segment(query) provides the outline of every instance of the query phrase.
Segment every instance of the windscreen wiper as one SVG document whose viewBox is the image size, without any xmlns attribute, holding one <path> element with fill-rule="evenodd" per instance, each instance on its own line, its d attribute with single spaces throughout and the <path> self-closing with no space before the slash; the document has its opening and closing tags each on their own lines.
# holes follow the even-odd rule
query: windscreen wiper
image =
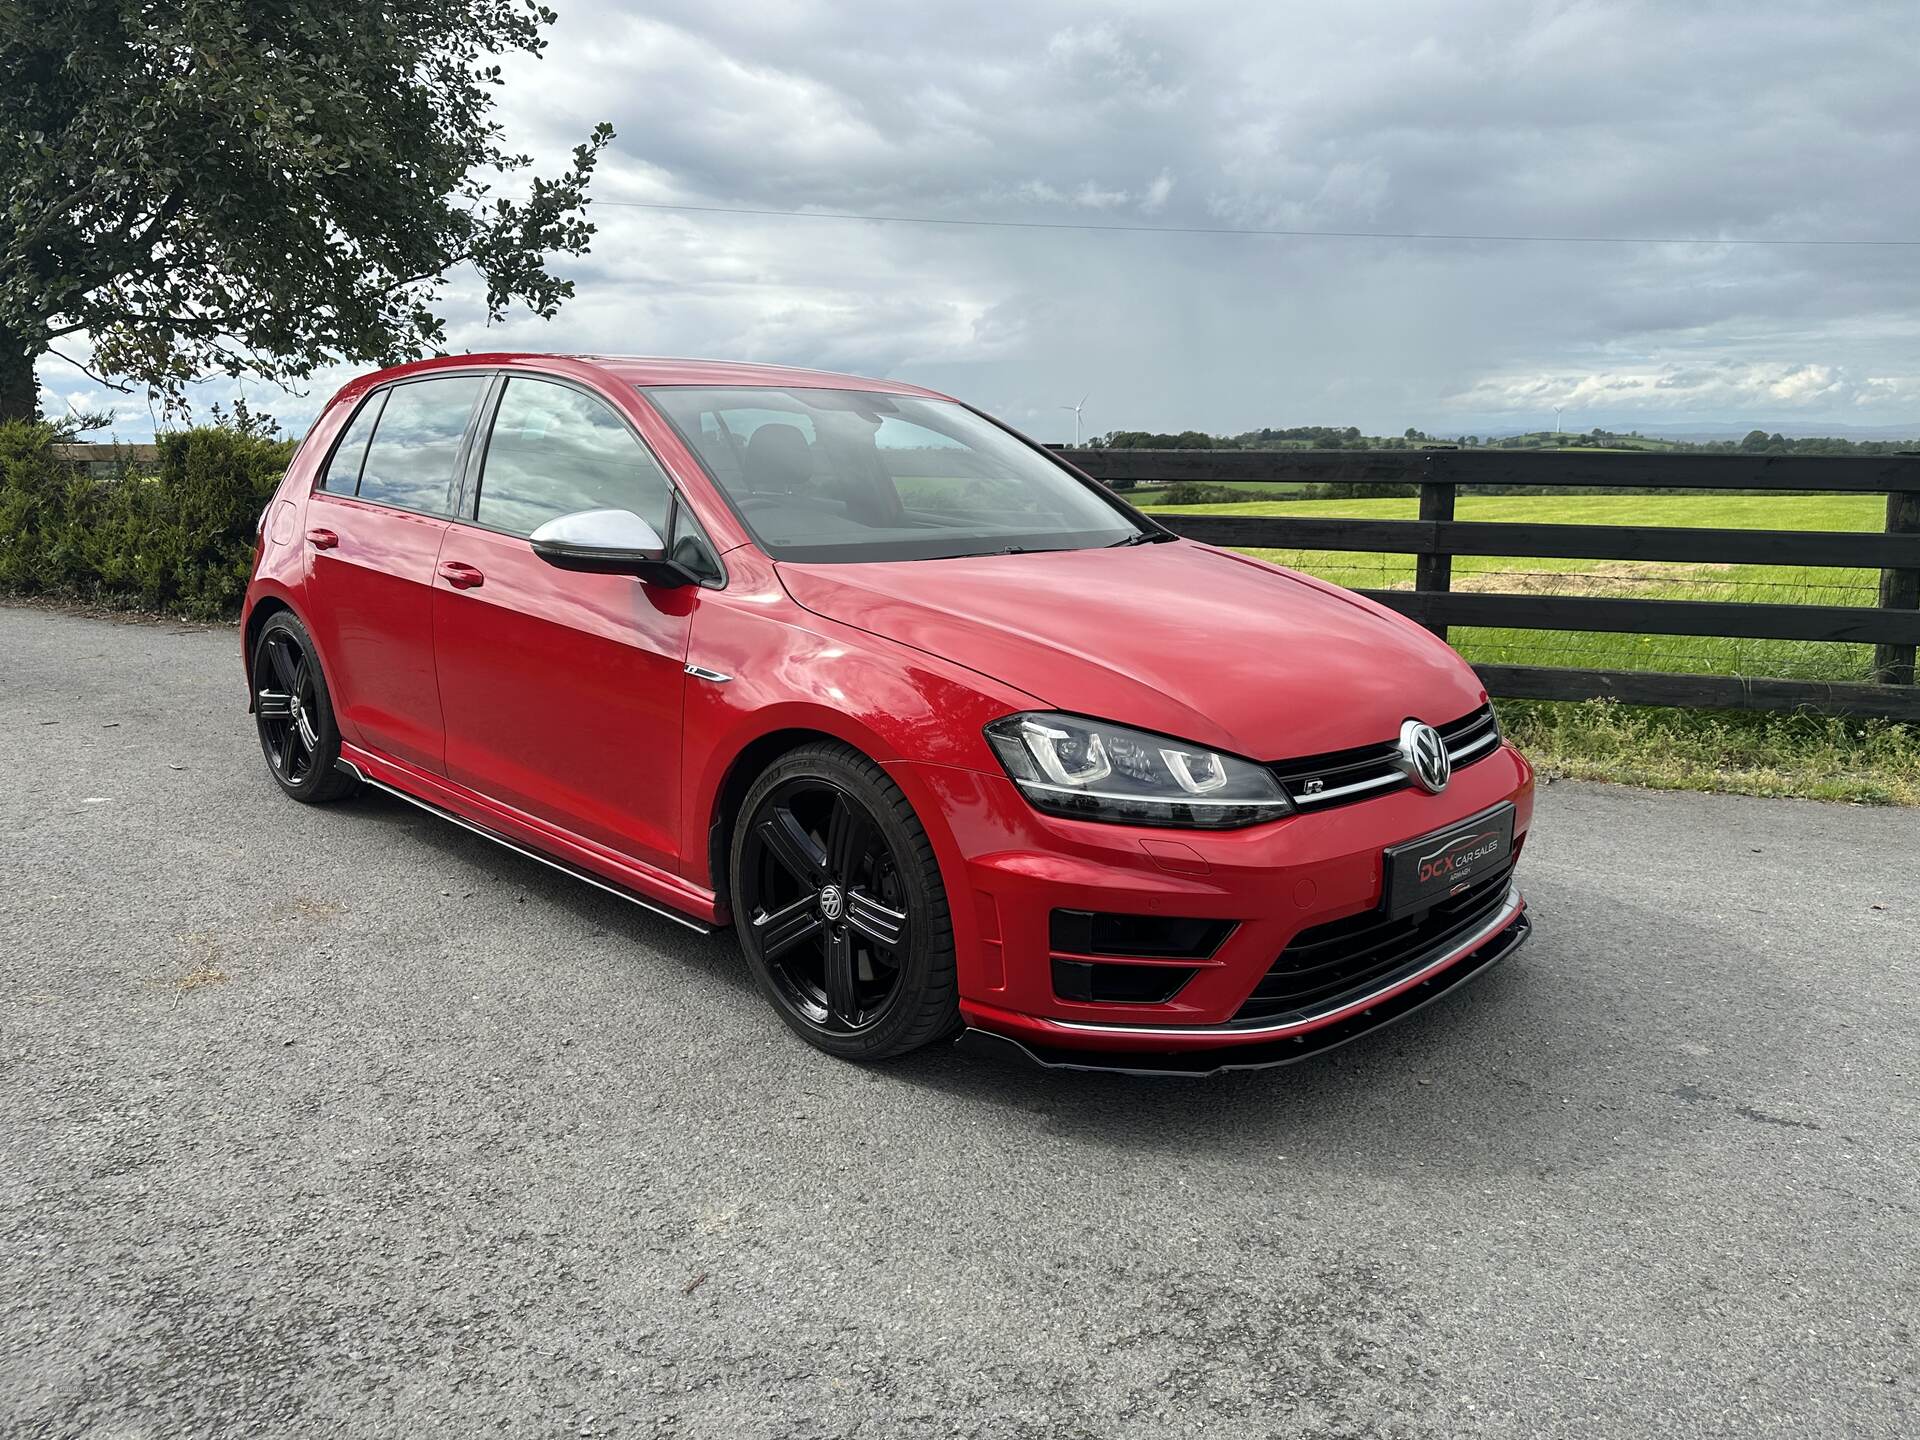
<svg viewBox="0 0 1920 1440">
<path fill-rule="evenodd" d="M 1171 532 L 1156 531 L 1154 532 L 1140 532 L 1111 543 L 1103 548 L 1118 548 L 1145 544 L 1167 542 L 1179 538 Z"/>
</svg>

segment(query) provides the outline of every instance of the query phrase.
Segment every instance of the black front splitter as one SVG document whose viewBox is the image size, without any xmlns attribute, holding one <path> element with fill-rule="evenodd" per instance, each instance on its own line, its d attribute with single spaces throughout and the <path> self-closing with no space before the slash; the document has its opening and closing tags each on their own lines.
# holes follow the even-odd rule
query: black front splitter
<svg viewBox="0 0 1920 1440">
<path fill-rule="evenodd" d="M 1445 970 L 1364 1011 L 1298 1036 L 1192 1051 L 1095 1051 L 1036 1045 L 988 1031 L 968 1028 L 956 1043 L 967 1050 L 984 1055 L 1019 1058 L 1046 1069 L 1086 1071 L 1156 1077 L 1201 1078 L 1226 1071 L 1266 1069 L 1298 1062 L 1329 1052 L 1395 1022 L 1460 989 L 1515 952 L 1531 934 L 1531 920 L 1523 910 L 1507 927 Z"/>
</svg>

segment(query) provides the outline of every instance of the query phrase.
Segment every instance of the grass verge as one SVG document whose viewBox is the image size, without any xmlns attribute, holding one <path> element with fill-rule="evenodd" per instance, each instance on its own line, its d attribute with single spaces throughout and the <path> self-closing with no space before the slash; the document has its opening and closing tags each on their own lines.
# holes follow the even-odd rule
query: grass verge
<svg viewBox="0 0 1920 1440">
<path fill-rule="evenodd" d="M 1546 777 L 1606 781 L 1662 789 L 1678 789 L 1908 806 L 1920 805 L 1920 730 L 1891 722 L 1796 714 L 1748 714 L 1627 706 L 1610 701 L 1544 702 L 1510 700 L 1496 702 L 1505 733 Z"/>
</svg>

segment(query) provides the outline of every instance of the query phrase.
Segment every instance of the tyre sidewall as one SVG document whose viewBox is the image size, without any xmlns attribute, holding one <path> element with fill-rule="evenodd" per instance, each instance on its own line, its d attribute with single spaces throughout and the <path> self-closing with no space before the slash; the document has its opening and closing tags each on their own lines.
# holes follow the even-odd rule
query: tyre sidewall
<svg viewBox="0 0 1920 1440">
<path fill-rule="evenodd" d="M 288 634 L 300 647 L 313 673 L 318 742 L 314 764 L 306 777 L 298 783 L 288 781 L 274 764 L 264 730 L 257 725 L 262 751 L 271 775 L 286 794 L 303 802 L 316 801 L 342 791 L 342 781 L 350 787 L 351 781 L 335 769 L 340 752 L 340 738 L 324 669 L 308 630 L 291 611 L 277 611 L 260 627 L 251 656 L 253 683 L 257 692 L 261 682 L 261 671 L 268 639 L 276 632 Z"/>
<path fill-rule="evenodd" d="M 848 1059 L 880 1059 L 917 1048 L 932 1036 L 907 1037 L 927 1027 L 927 1014 L 933 1004 L 952 1006 L 951 923 L 945 891 L 936 868 L 921 862 L 932 857 L 924 830 L 896 787 L 865 757 L 837 745 L 804 748 L 776 761 L 755 781 L 743 803 L 730 848 L 729 877 L 743 952 L 756 985 L 788 1026 L 808 1042 L 829 1053 Z M 739 901 L 746 841 L 761 803 L 776 787 L 793 779 L 818 779 L 842 788 L 867 811 L 892 852 L 907 902 L 910 936 L 899 989 L 882 1019 L 853 1035 L 821 1029 L 791 1008 L 751 938 L 751 921 Z M 938 961 L 944 961 L 944 974 L 935 974 Z"/>
</svg>

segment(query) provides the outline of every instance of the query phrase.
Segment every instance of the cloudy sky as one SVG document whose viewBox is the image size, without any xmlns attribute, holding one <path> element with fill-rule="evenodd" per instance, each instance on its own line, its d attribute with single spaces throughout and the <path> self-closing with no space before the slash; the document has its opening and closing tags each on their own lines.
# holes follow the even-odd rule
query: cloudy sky
<svg viewBox="0 0 1920 1440">
<path fill-rule="evenodd" d="M 555 161 L 603 118 L 620 133 L 595 182 L 594 253 L 569 267 L 579 293 L 554 323 L 518 319 L 486 330 L 462 286 L 448 296 L 452 345 L 746 357 L 905 378 L 965 396 L 1045 439 L 1071 436 L 1070 404 L 1087 394 L 1086 427 L 1233 430 L 1310 422 L 1450 432 L 1547 426 L 1561 404 L 1566 427 L 1740 423 L 1920 426 L 1920 246 L 1738 245 L 1728 240 L 1913 240 L 1920 236 L 1920 36 L 1911 3 L 1474 0 L 1290 4 L 926 4 L 758 0 L 549 0 L 561 14 L 545 59 L 513 65 L 503 115 L 514 141 Z M 1028 223 L 1026 228 L 743 215 L 623 207 L 615 202 Z M 115 401 L 60 365 L 42 376 L 61 398 L 117 405 L 124 436 L 151 428 L 144 401 Z M 1040 228 L 1074 225 L 1346 232 L 1350 238 Z M 252 385 L 248 398 L 297 425 L 325 395 L 283 396 Z M 1380 238 L 1407 235 L 1630 237 L 1636 244 Z"/>
</svg>

